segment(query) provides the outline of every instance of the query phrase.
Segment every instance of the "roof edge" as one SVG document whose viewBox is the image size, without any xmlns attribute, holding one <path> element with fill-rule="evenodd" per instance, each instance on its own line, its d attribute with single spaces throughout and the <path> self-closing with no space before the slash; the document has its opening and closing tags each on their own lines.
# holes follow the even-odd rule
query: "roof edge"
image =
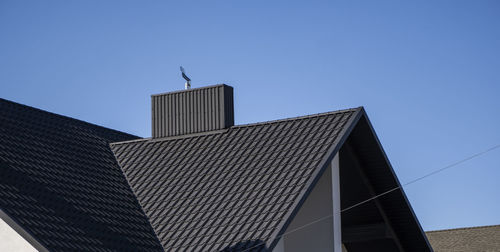
<svg viewBox="0 0 500 252">
<path fill-rule="evenodd" d="M 295 202 L 290 211 L 285 216 L 279 225 L 276 231 L 272 233 L 268 248 L 271 250 L 275 247 L 295 216 L 296 216 L 298 212 L 326 169 L 331 161 L 338 152 L 347 139 L 350 134 L 361 118 L 362 116 L 366 114 L 364 109 L 362 106 L 357 108 L 337 111 L 337 113 L 350 111 L 354 111 L 354 113 L 347 123 L 347 127 L 344 127 L 340 133 L 341 137 L 338 141 L 331 146 L 323 158 L 307 183 L 305 189 L 299 195 L 300 200 Z M 322 115 L 334 113 L 332 112 L 320 114 Z"/>
<path fill-rule="evenodd" d="M 1 219 L 7 223 L 12 229 L 22 237 L 37 250 L 41 252 L 49 252 L 49 250 L 45 248 L 40 241 L 38 241 L 32 233 L 25 229 L 20 225 L 19 225 L 17 221 L 1 209 L 0 210 L 0 219 Z"/>
<path fill-rule="evenodd" d="M 500 227 L 500 224 L 496 224 L 498 225 L 493 225 L 477 226 L 467 227 L 455 228 L 443 229 L 437 230 L 427 231 L 424 233 L 435 233 L 440 232 L 457 231 L 465 230 L 476 229 L 489 228 L 496 227 Z"/>
<path fill-rule="evenodd" d="M 93 123 L 72 117 L 60 114 L 46 110 L 27 105 L 9 100 L 8 99 L 0 98 L 0 101 L 4 101 L 11 104 L 23 107 L 27 109 L 29 109 L 44 113 L 47 113 L 53 116 L 61 118 L 75 121 L 86 124 L 90 126 L 96 127 L 101 129 L 113 131 L 117 133 L 124 134 L 128 135 L 132 137 L 138 138 L 140 139 L 141 137 L 125 132 L 118 130 L 113 129 Z"/>
<path fill-rule="evenodd" d="M 368 117 L 368 115 L 364 111 L 364 115 L 369 128 L 379 148 L 380 149 L 384 159 L 391 172 L 404 199 L 404 200 L 409 207 L 411 214 L 416 221 L 416 222 L 421 234 L 426 242 L 431 251 L 433 251 L 433 249 L 425 234 L 425 233 L 414 211 L 414 210 L 409 201 L 403 187 L 398 178 L 391 163 L 390 162 L 388 157 L 377 135 L 371 122 Z"/>
<path fill-rule="evenodd" d="M 344 109 L 319 113 L 312 114 L 306 115 L 301 116 L 291 117 L 280 119 L 267 121 L 252 123 L 237 125 L 236 125 L 230 128 L 234 128 L 247 127 L 258 126 L 267 124 L 271 124 L 278 123 L 286 121 L 299 120 L 306 119 L 314 117 L 325 116 L 334 114 L 347 112 L 352 111 L 356 112 L 360 109 L 364 109 L 361 105 L 360 107 Z"/>
<path fill-rule="evenodd" d="M 314 117 L 326 116 L 339 113 L 343 113 L 347 112 L 352 111 L 356 112 L 363 108 L 361 105 L 360 107 L 338 110 L 326 112 L 307 115 L 280 119 L 275 120 L 258 122 L 238 125 L 235 125 L 229 128 L 202 132 L 173 136 L 158 138 L 153 139 L 152 137 L 136 139 L 126 141 L 114 142 L 109 144 L 113 145 L 117 145 L 144 141 L 149 142 L 165 141 L 179 139 L 184 138 L 195 137 L 204 135 L 224 133 L 228 131 L 228 130 L 247 127 L 259 126 L 269 124 L 279 123 L 287 121 L 299 120 L 308 119 Z"/>
<path fill-rule="evenodd" d="M 224 86 L 228 87 L 232 87 L 224 83 L 219 83 L 221 84 L 217 84 L 205 86 L 193 88 L 186 89 L 174 91 L 168 92 L 164 92 L 150 95 L 152 96 L 150 97 L 165 95 L 169 94 L 182 93 L 195 91 L 203 89 L 207 89 L 212 88 Z"/>
</svg>

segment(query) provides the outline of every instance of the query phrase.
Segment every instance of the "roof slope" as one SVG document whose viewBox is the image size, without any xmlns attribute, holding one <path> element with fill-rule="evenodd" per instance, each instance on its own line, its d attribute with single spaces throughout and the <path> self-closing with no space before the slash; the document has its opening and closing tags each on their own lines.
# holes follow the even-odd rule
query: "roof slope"
<svg viewBox="0 0 500 252">
<path fill-rule="evenodd" d="M 55 251 L 162 251 L 161 246 L 109 148 L 109 142 L 129 140 L 137 137 L 15 103 L 0 98 L 0 214 L 23 229 L 17 231 L 28 233 L 42 246 L 36 249 Z"/>
<path fill-rule="evenodd" d="M 453 229 L 425 232 L 435 252 L 458 252 L 481 251 L 487 252 L 488 251 L 500 251 L 500 225 L 496 225 L 492 226 L 487 226 Z"/>
<path fill-rule="evenodd" d="M 270 245 L 288 217 L 311 183 L 332 147 L 337 145 L 359 109 L 354 109 L 257 124 L 244 125 L 206 134 L 115 143 L 111 147 L 137 197 L 164 247 L 168 251 L 213 251 L 231 248 L 242 249 L 258 245 L 260 241 Z"/>
</svg>

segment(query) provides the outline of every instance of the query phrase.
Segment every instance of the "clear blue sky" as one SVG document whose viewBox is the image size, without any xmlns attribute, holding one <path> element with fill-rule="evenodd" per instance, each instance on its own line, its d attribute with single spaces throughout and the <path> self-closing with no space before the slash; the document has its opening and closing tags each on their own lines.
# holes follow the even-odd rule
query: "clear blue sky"
<svg viewBox="0 0 500 252">
<path fill-rule="evenodd" d="M 1 0 L 0 8 L 0 97 L 145 137 L 150 136 L 150 94 L 182 89 L 184 81 L 180 78 L 179 65 L 183 65 L 193 81 L 193 87 L 221 83 L 232 85 L 235 89 L 236 124 L 270 120 L 360 106 L 365 107 L 401 182 L 406 182 L 492 146 L 500 143 L 500 1 L 456 1 L 199 1 L 15 1 Z M 457 167 L 408 186 L 405 190 L 416 213 L 425 230 L 481 225 L 500 224 L 500 148 Z"/>
</svg>

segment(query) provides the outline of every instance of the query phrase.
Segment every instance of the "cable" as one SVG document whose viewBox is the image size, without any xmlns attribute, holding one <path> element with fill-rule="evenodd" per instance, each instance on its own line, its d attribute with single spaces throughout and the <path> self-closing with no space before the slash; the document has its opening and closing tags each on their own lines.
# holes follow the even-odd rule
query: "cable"
<svg viewBox="0 0 500 252">
<path fill-rule="evenodd" d="M 439 173 L 443 171 L 463 163 L 470 160 L 487 153 L 498 148 L 500 148 L 500 144 L 475 154 L 463 159 L 451 164 L 420 177 L 412 180 L 400 186 L 391 189 L 375 196 L 363 201 L 353 205 L 341 210 L 341 212 L 343 212 L 351 209 L 355 207 L 363 204 L 387 194 L 391 192 L 426 178 Z"/>
<path fill-rule="evenodd" d="M 393 188 L 377 195 L 355 204 L 351 206 L 345 208 L 340 211 L 341 213 L 371 201 L 382 196 L 406 186 L 414 183 L 421 180 L 434 175 L 448 169 L 480 156 L 485 154 L 498 148 L 500 148 L 500 144 L 499 144 L 492 147 L 451 164 L 439 169 L 417 178 L 410 181 L 402 185 Z M 291 233 L 302 229 L 306 227 L 329 218 L 333 217 L 333 214 L 331 214 L 298 227 L 280 235 L 275 238 L 276 239 L 280 238 Z M 264 242 L 241 251 L 242 252 L 249 251 L 249 250 L 266 244 Z"/>
</svg>

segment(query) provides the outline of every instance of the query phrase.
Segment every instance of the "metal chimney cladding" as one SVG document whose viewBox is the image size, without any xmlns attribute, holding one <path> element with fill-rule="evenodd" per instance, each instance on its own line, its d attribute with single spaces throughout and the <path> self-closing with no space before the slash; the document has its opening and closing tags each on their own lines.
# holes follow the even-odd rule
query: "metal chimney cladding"
<svg viewBox="0 0 500 252">
<path fill-rule="evenodd" d="M 228 128 L 234 125 L 234 112 L 233 91 L 233 87 L 223 84 L 218 85 L 204 87 L 154 95 L 151 96 L 152 106 L 152 137 L 156 138 L 182 135 L 223 129 Z"/>
</svg>

